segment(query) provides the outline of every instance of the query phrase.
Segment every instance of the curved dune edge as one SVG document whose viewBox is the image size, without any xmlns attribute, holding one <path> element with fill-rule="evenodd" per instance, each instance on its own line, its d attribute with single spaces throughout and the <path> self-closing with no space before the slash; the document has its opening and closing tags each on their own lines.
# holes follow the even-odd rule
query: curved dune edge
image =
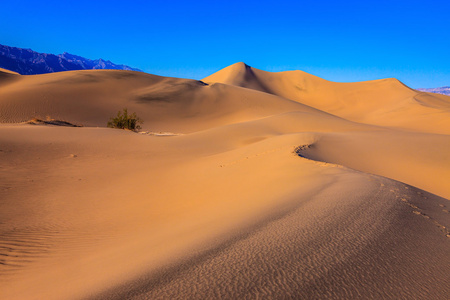
<svg viewBox="0 0 450 300">
<path fill-rule="evenodd" d="M 446 149 L 450 149 L 450 140 L 449 136 L 390 132 L 357 132 L 355 133 L 330 133 L 322 136 L 320 141 L 298 148 L 298 154 L 303 157 L 314 160 L 341 165 L 364 172 L 383 176 L 409 184 L 445 198 L 450 199 L 450 186 L 446 183 L 450 177 L 450 158 Z M 417 147 L 416 151 L 410 150 Z"/>
<path fill-rule="evenodd" d="M 369 104 L 350 108 L 357 98 L 327 98 L 314 85 L 330 83 L 300 72 L 280 74 L 251 69 L 252 74 L 264 85 L 265 91 L 244 73 L 244 80 L 235 74 L 234 82 L 216 82 L 169 78 L 128 71 L 80 71 L 41 75 L 0 77 L 0 198 L 0 299 L 62 299 L 247 298 L 405 298 L 440 299 L 449 294 L 450 267 L 450 212 L 448 183 L 450 164 L 446 105 L 447 98 L 428 98 L 393 80 L 365 83 L 354 91 L 366 95 Z M 124 107 L 144 118 L 143 134 L 105 128 L 106 121 Z M 6 123 L 47 117 L 85 126 L 81 128 Z M 372 112 L 374 95 L 382 92 L 388 94 L 377 111 Z M 304 84 L 299 99 L 278 91 L 291 92 L 299 83 Z M 310 102 L 316 95 L 326 108 L 322 109 Z M 405 111 L 394 105 L 396 99 L 406 105 Z M 300 158 L 295 151 L 303 144 L 302 155 L 310 159 Z M 397 117 L 398 124 L 389 123 L 387 115 Z M 241 86 L 242 80 L 252 82 L 253 86 Z M 415 96 L 421 104 L 410 102 Z M 366 111 L 356 119 L 351 116 Z"/>
</svg>

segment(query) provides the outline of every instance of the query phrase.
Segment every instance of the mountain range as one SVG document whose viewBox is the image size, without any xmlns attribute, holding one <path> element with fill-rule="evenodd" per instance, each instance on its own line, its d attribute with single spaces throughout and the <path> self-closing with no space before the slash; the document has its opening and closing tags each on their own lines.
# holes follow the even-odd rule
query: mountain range
<svg viewBox="0 0 450 300">
<path fill-rule="evenodd" d="M 434 93 L 436 93 L 450 96 L 450 86 L 443 86 L 445 87 L 431 88 L 422 88 L 416 89 L 419 91 Z"/>
<path fill-rule="evenodd" d="M 141 71 L 141 70 L 124 65 L 115 64 L 110 61 L 102 59 L 98 59 L 92 60 L 65 52 L 62 54 L 57 55 L 37 52 L 32 50 L 0 45 L 0 68 L 4 68 L 18 73 L 22 75 L 31 75 L 75 70 L 98 69 L 111 69 L 126 70 Z"/>
</svg>

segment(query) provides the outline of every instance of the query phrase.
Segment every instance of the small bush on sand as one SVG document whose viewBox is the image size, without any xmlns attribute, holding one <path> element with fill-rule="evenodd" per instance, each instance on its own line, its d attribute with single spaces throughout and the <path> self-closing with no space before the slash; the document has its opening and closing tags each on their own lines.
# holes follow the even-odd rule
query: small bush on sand
<svg viewBox="0 0 450 300">
<path fill-rule="evenodd" d="M 107 124 L 108 127 L 113 128 L 124 129 L 133 130 L 133 131 L 141 129 L 140 125 L 138 124 L 143 124 L 143 121 L 139 118 L 137 117 L 135 113 L 129 114 L 128 113 L 127 108 L 124 108 L 122 113 L 120 110 L 115 118 L 112 117 L 108 123 Z"/>
</svg>

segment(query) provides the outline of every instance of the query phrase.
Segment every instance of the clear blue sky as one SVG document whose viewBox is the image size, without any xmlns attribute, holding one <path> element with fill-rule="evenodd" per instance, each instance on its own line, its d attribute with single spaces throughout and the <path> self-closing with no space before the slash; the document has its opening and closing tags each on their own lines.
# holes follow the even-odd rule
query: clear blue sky
<svg viewBox="0 0 450 300">
<path fill-rule="evenodd" d="M 36 51 L 56 54 L 67 52 L 93 59 L 102 58 L 139 68 L 146 72 L 161 75 L 199 79 L 233 63 L 243 61 L 256 68 L 271 71 L 278 71 L 299 69 L 332 81 L 356 81 L 395 77 L 414 88 L 450 85 L 450 0 L 434 0 L 323 1 L 319 0 L 279 1 L 65 1 L 25 1 L 1 1 L 0 44 L 32 49 Z"/>
</svg>

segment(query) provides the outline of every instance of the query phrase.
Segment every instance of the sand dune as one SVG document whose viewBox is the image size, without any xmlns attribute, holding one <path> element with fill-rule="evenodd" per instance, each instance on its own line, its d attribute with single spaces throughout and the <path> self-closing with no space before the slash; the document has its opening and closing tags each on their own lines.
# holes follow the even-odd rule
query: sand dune
<svg viewBox="0 0 450 300">
<path fill-rule="evenodd" d="M 0 210 L 0 299 L 158 299 L 325 298 L 444 299 L 450 292 L 450 207 L 448 182 L 450 178 L 448 99 L 414 91 L 393 80 L 345 84 L 332 83 L 302 72 L 271 73 L 236 64 L 201 81 L 163 77 L 130 71 L 80 71 L 28 76 L 0 73 Z M 108 119 L 125 106 L 144 120 L 144 131 L 165 132 L 164 137 L 105 128 Z M 35 117 L 44 119 L 48 116 L 85 127 L 18 124 Z"/>
<path fill-rule="evenodd" d="M 0 75 L 1 73 L 3 77 L 6 74 L 20 75 L 19 73 L 12 71 L 2 68 L 0 68 Z"/>
<path fill-rule="evenodd" d="M 75 124 L 87 126 L 105 126 L 110 117 L 114 116 L 125 107 L 132 111 L 138 111 L 140 117 L 144 120 L 143 129 L 190 132 L 226 124 L 248 120 L 288 111 L 318 111 L 303 105 L 271 95 L 220 84 L 207 85 L 200 81 L 172 78 L 165 78 L 140 72 L 126 71 L 109 71 L 90 70 L 86 71 L 76 71 L 19 77 L 0 90 L 0 121 L 6 123 L 23 122 L 35 117 L 44 119 L 48 116 Z"/>
<path fill-rule="evenodd" d="M 255 69 L 243 63 L 237 63 L 226 68 L 203 79 L 206 82 L 217 82 L 254 89 L 286 98 L 291 99 L 350 120 L 364 123 L 429 132 L 450 134 L 450 97 L 421 92 L 411 89 L 396 79 L 392 78 L 364 82 L 342 83 L 332 82 L 301 71 L 290 71 L 274 73 Z"/>
</svg>

